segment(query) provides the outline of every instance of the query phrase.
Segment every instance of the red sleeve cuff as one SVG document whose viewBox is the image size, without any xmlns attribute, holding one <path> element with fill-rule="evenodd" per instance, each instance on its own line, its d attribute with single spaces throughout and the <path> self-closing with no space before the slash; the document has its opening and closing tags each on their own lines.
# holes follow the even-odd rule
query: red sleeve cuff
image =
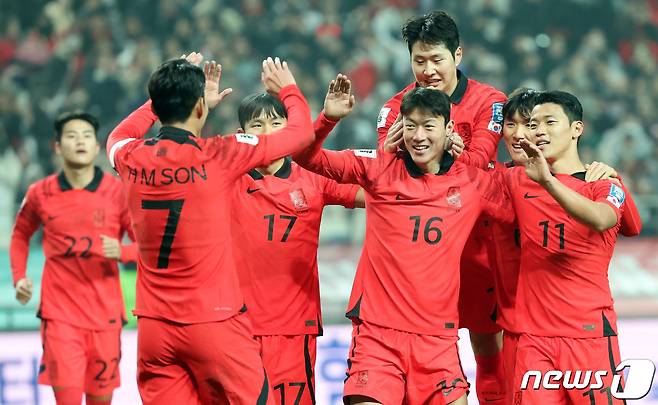
<svg viewBox="0 0 658 405">
<path fill-rule="evenodd" d="M 130 243 L 132 244 L 121 245 L 121 255 L 120 259 L 121 263 L 137 262 L 137 243 Z"/>
<path fill-rule="evenodd" d="M 300 94 L 301 92 L 299 88 L 296 84 L 292 84 L 284 87 L 280 90 L 279 94 L 279 98 L 282 100 L 289 95 L 294 94 Z"/>
</svg>

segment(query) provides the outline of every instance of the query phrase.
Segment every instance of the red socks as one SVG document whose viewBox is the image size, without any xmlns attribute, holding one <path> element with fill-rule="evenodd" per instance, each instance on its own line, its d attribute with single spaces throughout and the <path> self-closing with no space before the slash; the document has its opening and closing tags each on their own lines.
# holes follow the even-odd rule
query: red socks
<svg viewBox="0 0 658 405">
<path fill-rule="evenodd" d="M 480 403 L 495 404 L 504 404 L 505 398 L 505 389 L 506 385 L 502 351 L 495 355 L 489 356 L 475 355 L 476 365 L 476 386 L 477 396 Z"/>
</svg>

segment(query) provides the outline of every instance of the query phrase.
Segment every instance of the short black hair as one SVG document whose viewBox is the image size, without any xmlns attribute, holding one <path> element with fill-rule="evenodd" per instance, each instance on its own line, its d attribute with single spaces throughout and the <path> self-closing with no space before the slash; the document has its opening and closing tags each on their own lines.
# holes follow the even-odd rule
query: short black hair
<svg viewBox="0 0 658 405">
<path fill-rule="evenodd" d="M 152 103 L 152 108 L 162 124 L 167 124 L 184 121 L 189 117 L 199 98 L 204 96 L 205 77 L 202 69 L 184 59 L 174 59 L 161 64 L 150 77 L 148 84 L 148 90 Z"/>
<path fill-rule="evenodd" d="M 570 124 L 576 121 L 582 121 L 583 117 L 583 108 L 576 96 L 567 92 L 555 90 L 557 91 L 548 91 L 539 93 L 535 99 L 535 106 L 540 104 L 553 103 L 561 106 L 569 120 Z"/>
<path fill-rule="evenodd" d="M 402 26 L 402 36 L 407 43 L 410 54 L 414 44 L 419 41 L 429 44 L 436 45 L 444 45 L 455 57 L 455 52 L 460 43 L 459 32 L 455 22 L 445 11 L 434 11 L 421 16 L 409 20 Z"/>
<path fill-rule="evenodd" d="M 94 128 L 94 134 L 96 137 L 99 126 L 99 122 L 97 118 L 93 115 L 87 112 L 80 110 L 75 110 L 61 113 L 57 118 L 54 123 L 54 127 L 56 136 L 56 141 L 59 142 L 61 141 L 62 133 L 63 128 L 68 121 L 79 119 L 87 122 Z"/>
<path fill-rule="evenodd" d="M 437 116 L 442 116 L 446 125 L 450 120 L 450 113 L 451 105 L 449 97 L 443 92 L 439 90 L 424 88 L 419 86 L 414 88 L 405 94 L 401 102 L 400 111 L 403 117 L 410 115 L 413 111 L 418 110 Z"/>
<path fill-rule="evenodd" d="M 285 107 L 279 98 L 267 93 L 256 93 L 248 96 L 243 99 L 238 108 L 238 118 L 241 128 L 244 128 L 249 120 L 259 117 L 264 112 L 266 116 L 287 118 L 287 112 Z"/>
<path fill-rule="evenodd" d="M 514 90 L 513 92 L 509 94 L 507 102 L 503 105 L 502 113 L 505 120 L 512 120 L 515 113 L 519 113 L 524 119 L 529 120 L 533 109 L 535 105 L 535 101 L 536 97 L 539 93 L 535 90 L 524 87 L 521 87 Z"/>
</svg>

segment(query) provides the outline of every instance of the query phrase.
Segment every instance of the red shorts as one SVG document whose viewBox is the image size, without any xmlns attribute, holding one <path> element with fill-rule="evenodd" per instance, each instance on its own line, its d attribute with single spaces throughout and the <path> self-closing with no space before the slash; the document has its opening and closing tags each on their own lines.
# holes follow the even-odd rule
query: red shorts
<svg viewBox="0 0 658 405">
<path fill-rule="evenodd" d="M 314 371 L 316 356 L 316 337 L 311 335 L 303 335 L 289 336 L 273 335 L 271 336 L 257 336 L 256 339 L 260 344 L 262 359 L 270 384 L 273 388 L 272 395 L 276 404 L 281 405 L 300 405 L 315 404 L 315 384 Z"/>
<path fill-rule="evenodd" d="M 515 374 L 514 372 L 516 361 L 516 354 L 519 336 L 519 334 L 504 330 L 503 335 L 503 345 L 502 350 L 505 379 L 505 391 L 506 395 L 505 404 L 512 404 L 515 390 L 514 379 Z"/>
<path fill-rule="evenodd" d="M 74 388 L 81 388 L 86 393 L 96 396 L 103 396 L 110 395 L 114 389 L 120 386 L 119 362 L 121 357 L 120 342 L 120 329 L 115 330 L 99 331 L 80 328 L 58 320 L 43 320 L 41 326 L 41 336 L 44 349 L 38 379 L 38 383 L 55 387 Z"/>
<path fill-rule="evenodd" d="M 252 404 L 266 404 L 270 390 L 260 355 L 258 344 L 253 338 L 250 322 L 245 315 L 240 314 L 223 321 L 186 325 L 142 317 L 138 319 L 138 354 L 137 379 L 140 395 L 144 404 L 207 404 L 211 403 Z"/>
<path fill-rule="evenodd" d="M 494 289 L 495 284 L 493 272 L 489 266 L 487 257 L 484 252 L 477 254 L 470 249 L 472 255 L 463 254 L 461 260 L 459 302 L 458 306 L 459 312 L 459 328 L 466 328 L 475 333 L 498 333 L 501 329 L 495 322 L 496 299 Z M 465 248 L 464 253 L 470 253 Z"/>
<path fill-rule="evenodd" d="M 615 399 L 610 393 L 610 389 L 616 365 L 620 362 L 620 355 L 616 336 L 596 338 L 579 338 L 541 337 L 524 334 L 520 334 L 518 341 L 516 360 L 514 386 L 514 405 L 539 404 L 573 404 L 577 405 L 604 404 L 621 404 L 625 401 Z M 579 369 L 583 372 L 592 371 L 590 383 L 594 384 L 595 380 L 593 373 L 599 370 L 608 372 L 603 379 L 603 387 L 599 389 L 584 388 L 580 389 L 566 389 L 561 386 L 557 389 L 545 389 L 540 382 L 537 390 L 533 389 L 536 377 L 529 377 L 527 384 L 527 388 L 522 391 L 521 387 L 524 375 L 529 370 L 536 370 L 541 372 L 542 376 L 548 371 L 553 370 L 564 372 L 570 369 L 573 373 Z M 573 383 L 577 375 L 571 374 L 568 381 Z M 579 379 L 580 383 L 586 379 L 584 374 Z"/>
<path fill-rule="evenodd" d="M 349 354 L 347 376 L 344 388 L 344 402 L 349 404 L 349 397 L 357 395 L 371 398 L 383 404 L 444 404 L 458 399 L 466 394 L 469 386 L 462 370 L 457 347 L 457 337 L 448 337 L 421 335 L 378 326 L 363 322 L 353 324 L 352 342 Z"/>
</svg>

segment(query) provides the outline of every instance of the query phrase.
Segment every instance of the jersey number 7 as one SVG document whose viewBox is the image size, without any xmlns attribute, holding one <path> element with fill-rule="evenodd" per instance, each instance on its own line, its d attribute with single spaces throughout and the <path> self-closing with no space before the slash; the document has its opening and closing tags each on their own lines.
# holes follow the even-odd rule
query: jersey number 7
<svg viewBox="0 0 658 405">
<path fill-rule="evenodd" d="M 159 251 L 157 262 L 157 269 L 164 269 L 168 268 L 169 258 L 176 231 L 185 199 L 180 199 L 178 200 L 142 200 L 142 209 L 147 210 L 167 210 L 169 211 Z"/>
</svg>

